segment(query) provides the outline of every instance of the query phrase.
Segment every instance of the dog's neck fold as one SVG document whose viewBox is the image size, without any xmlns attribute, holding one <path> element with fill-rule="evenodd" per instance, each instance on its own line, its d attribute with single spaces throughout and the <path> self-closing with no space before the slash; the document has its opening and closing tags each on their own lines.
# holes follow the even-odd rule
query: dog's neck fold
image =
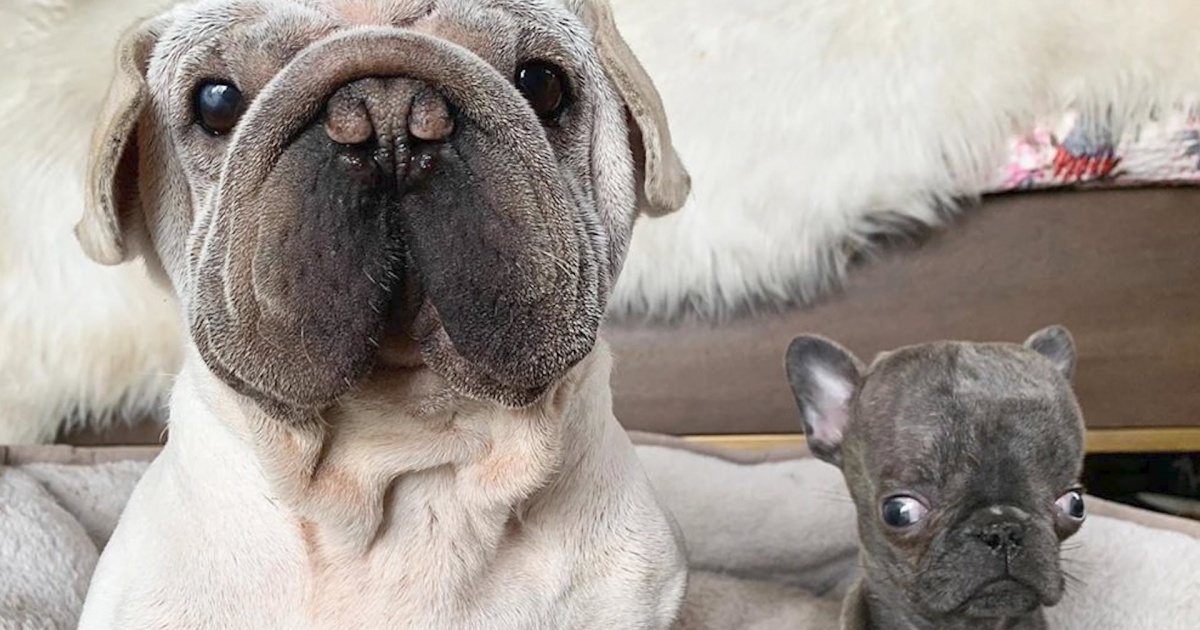
<svg viewBox="0 0 1200 630">
<path fill-rule="evenodd" d="M 606 376 L 606 349 L 589 355 L 535 404 L 518 410 L 466 399 L 453 392 L 442 378 L 427 369 L 380 370 L 338 405 L 311 421 L 286 423 L 269 414 L 248 399 L 233 392 L 203 369 L 193 370 L 192 378 L 212 413 L 254 461 L 274 501 L 292 513 L 304 530 L 321 532 L 322 540 L 356 553 L 367 553 L 386 526 L 388 505 L 399 499 L 388 494 L 403 491 L 402 478 L 435 470 L 453 471 L 449 492 L 481 513 L 493 513 L 503 521 L 521 518 L 524 504 L 578 453 L 563 453 L 564 431 L 581 429 L 570 425 L 567 408 L 583 382 L 598 370 Z"/>
<path fill-rule="evenodd" d="M 840 626 L 842 630 L 1046 630 L 1044 611 L 1040 608 L 1022 616 L 991 620 L 958 615 L 951 615 L 932 620 L 921 616 L 908 601 L 882 581 L 870 579 L 871 568 L 867 567 L 864 571 L 865 575 L 848 592 L 843 603 Z"/>
</svg>

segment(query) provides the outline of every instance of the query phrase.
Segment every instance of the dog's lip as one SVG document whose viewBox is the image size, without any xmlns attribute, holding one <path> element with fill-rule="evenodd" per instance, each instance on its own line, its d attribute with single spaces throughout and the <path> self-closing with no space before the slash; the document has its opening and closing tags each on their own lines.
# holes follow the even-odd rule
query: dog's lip
<svg viewBox="0 0 1200 630">
<path fill-rule="evenodd" d="M 1028 589 L 1031 587 L 1019 579 L 1010 575 L 991 580 L 983 584 L 976 592 L 981 593 L 990 589 L 1002 589 L 1014 587 L 1018 587 Z"/>
<path fill-rule="evenodd" d="M 986 582 L 969 597 L 962 607 L 971 616 L 984 616 L 1003 615 L 1030 611 L 1041 605 L 1042 597 L 1037 589 L 1021 580 L 1010 575 Z"/>
<path fill-rule="evenodd" d="M 393 371 L 415 370 L 425 367 L 421 354 L 419 341 L 412 336 L 408 323 L 400 324 L 393 322 L 386 322 L 383 332 L 376 364 L 378 369 Z"/>
</svg>

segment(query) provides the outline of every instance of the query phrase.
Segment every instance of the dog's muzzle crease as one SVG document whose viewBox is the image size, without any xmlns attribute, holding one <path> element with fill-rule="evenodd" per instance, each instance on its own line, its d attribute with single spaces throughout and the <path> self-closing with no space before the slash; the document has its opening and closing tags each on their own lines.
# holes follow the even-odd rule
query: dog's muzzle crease
<svg viewBox="0 0 1200 630">
<path fill-rule="evenodd" d="M 299 409 L 317 409 L 332 403 L 368 374 L 389 334 L 408 334 L 417 340 L 423 362 L 464 395 L 512 406 L 528 405 L 592 349 L 600 323 L 603 252 L 590 236 L 570 184 L 564 180 L 539 119 L 505 77 L 466 49 L 427 36 L 394 29 L 361 29 L 323 39 L 301 52 L 255 97 L 234 132 L 216 194 L 190 244 L 192 280 L 196 296 L 187 310 L 194 339 L 208 367 L 234 388 L 263 402 Z"/>
</svg>

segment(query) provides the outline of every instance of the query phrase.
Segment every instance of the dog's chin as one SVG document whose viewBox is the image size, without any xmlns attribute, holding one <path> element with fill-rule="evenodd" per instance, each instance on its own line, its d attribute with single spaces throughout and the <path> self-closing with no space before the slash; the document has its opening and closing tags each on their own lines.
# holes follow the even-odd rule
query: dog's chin
<svg viewBox="0 0 1200 630">
<path fill-rule="evenodd" d="M 1000 618 L 1018 616 L 1032 612 L 1042 606 L 1042 598 L 1035 589 L 1017 580 L 1006 578 L 989 582 L 976 591 L 963 605 L 961 609 L 966 616 L 977 618 Z"/>
<path fill-rule="evenodd" d="M 414 329 L 417 317 L 424 295 L 415 273 L 411 273 L 411 269 L 397 284 L 389 300 L 382 324 L 378 355 L 375 359 L 375 371 L 401 371 L 421 369 L 425 367 L 418 338 Z"/>
<path fill-rule="evenodd" d="M 408 330 L 386 331 L 382 340 L 376 365 L 376 370 L 392 371 L 415 370 L 425 368 L 418 342 L 412 338 Z"/>
</svg>

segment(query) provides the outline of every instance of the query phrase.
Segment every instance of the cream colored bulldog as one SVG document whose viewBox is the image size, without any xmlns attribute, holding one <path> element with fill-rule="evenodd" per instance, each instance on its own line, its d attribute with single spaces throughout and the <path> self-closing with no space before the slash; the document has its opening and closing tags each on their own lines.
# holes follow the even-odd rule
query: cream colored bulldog
<svg viewBox="0 0 1200 630">
<path fill-rule="evenodd" d="M 119 47 L 119 69 L 94 139 L 88 209 L 76 232 L 87 254 L 110 266 L 141 256 L 178 295 L 189 335 L 182 370 L 171 395 L 169 442 L 135 491 L 94 575 L 81 628 L 655 629 L 671 625 L 687 585 L 681 545 L 611 410 L 609 353 L 596 334 L 637 214 L 671 212 L 683 203 L 690 182 L 671 145 L 658 95 L 598 0 L 554 0 L 210 0 L 180 6 L 130 29 Z"/>
</svg>

